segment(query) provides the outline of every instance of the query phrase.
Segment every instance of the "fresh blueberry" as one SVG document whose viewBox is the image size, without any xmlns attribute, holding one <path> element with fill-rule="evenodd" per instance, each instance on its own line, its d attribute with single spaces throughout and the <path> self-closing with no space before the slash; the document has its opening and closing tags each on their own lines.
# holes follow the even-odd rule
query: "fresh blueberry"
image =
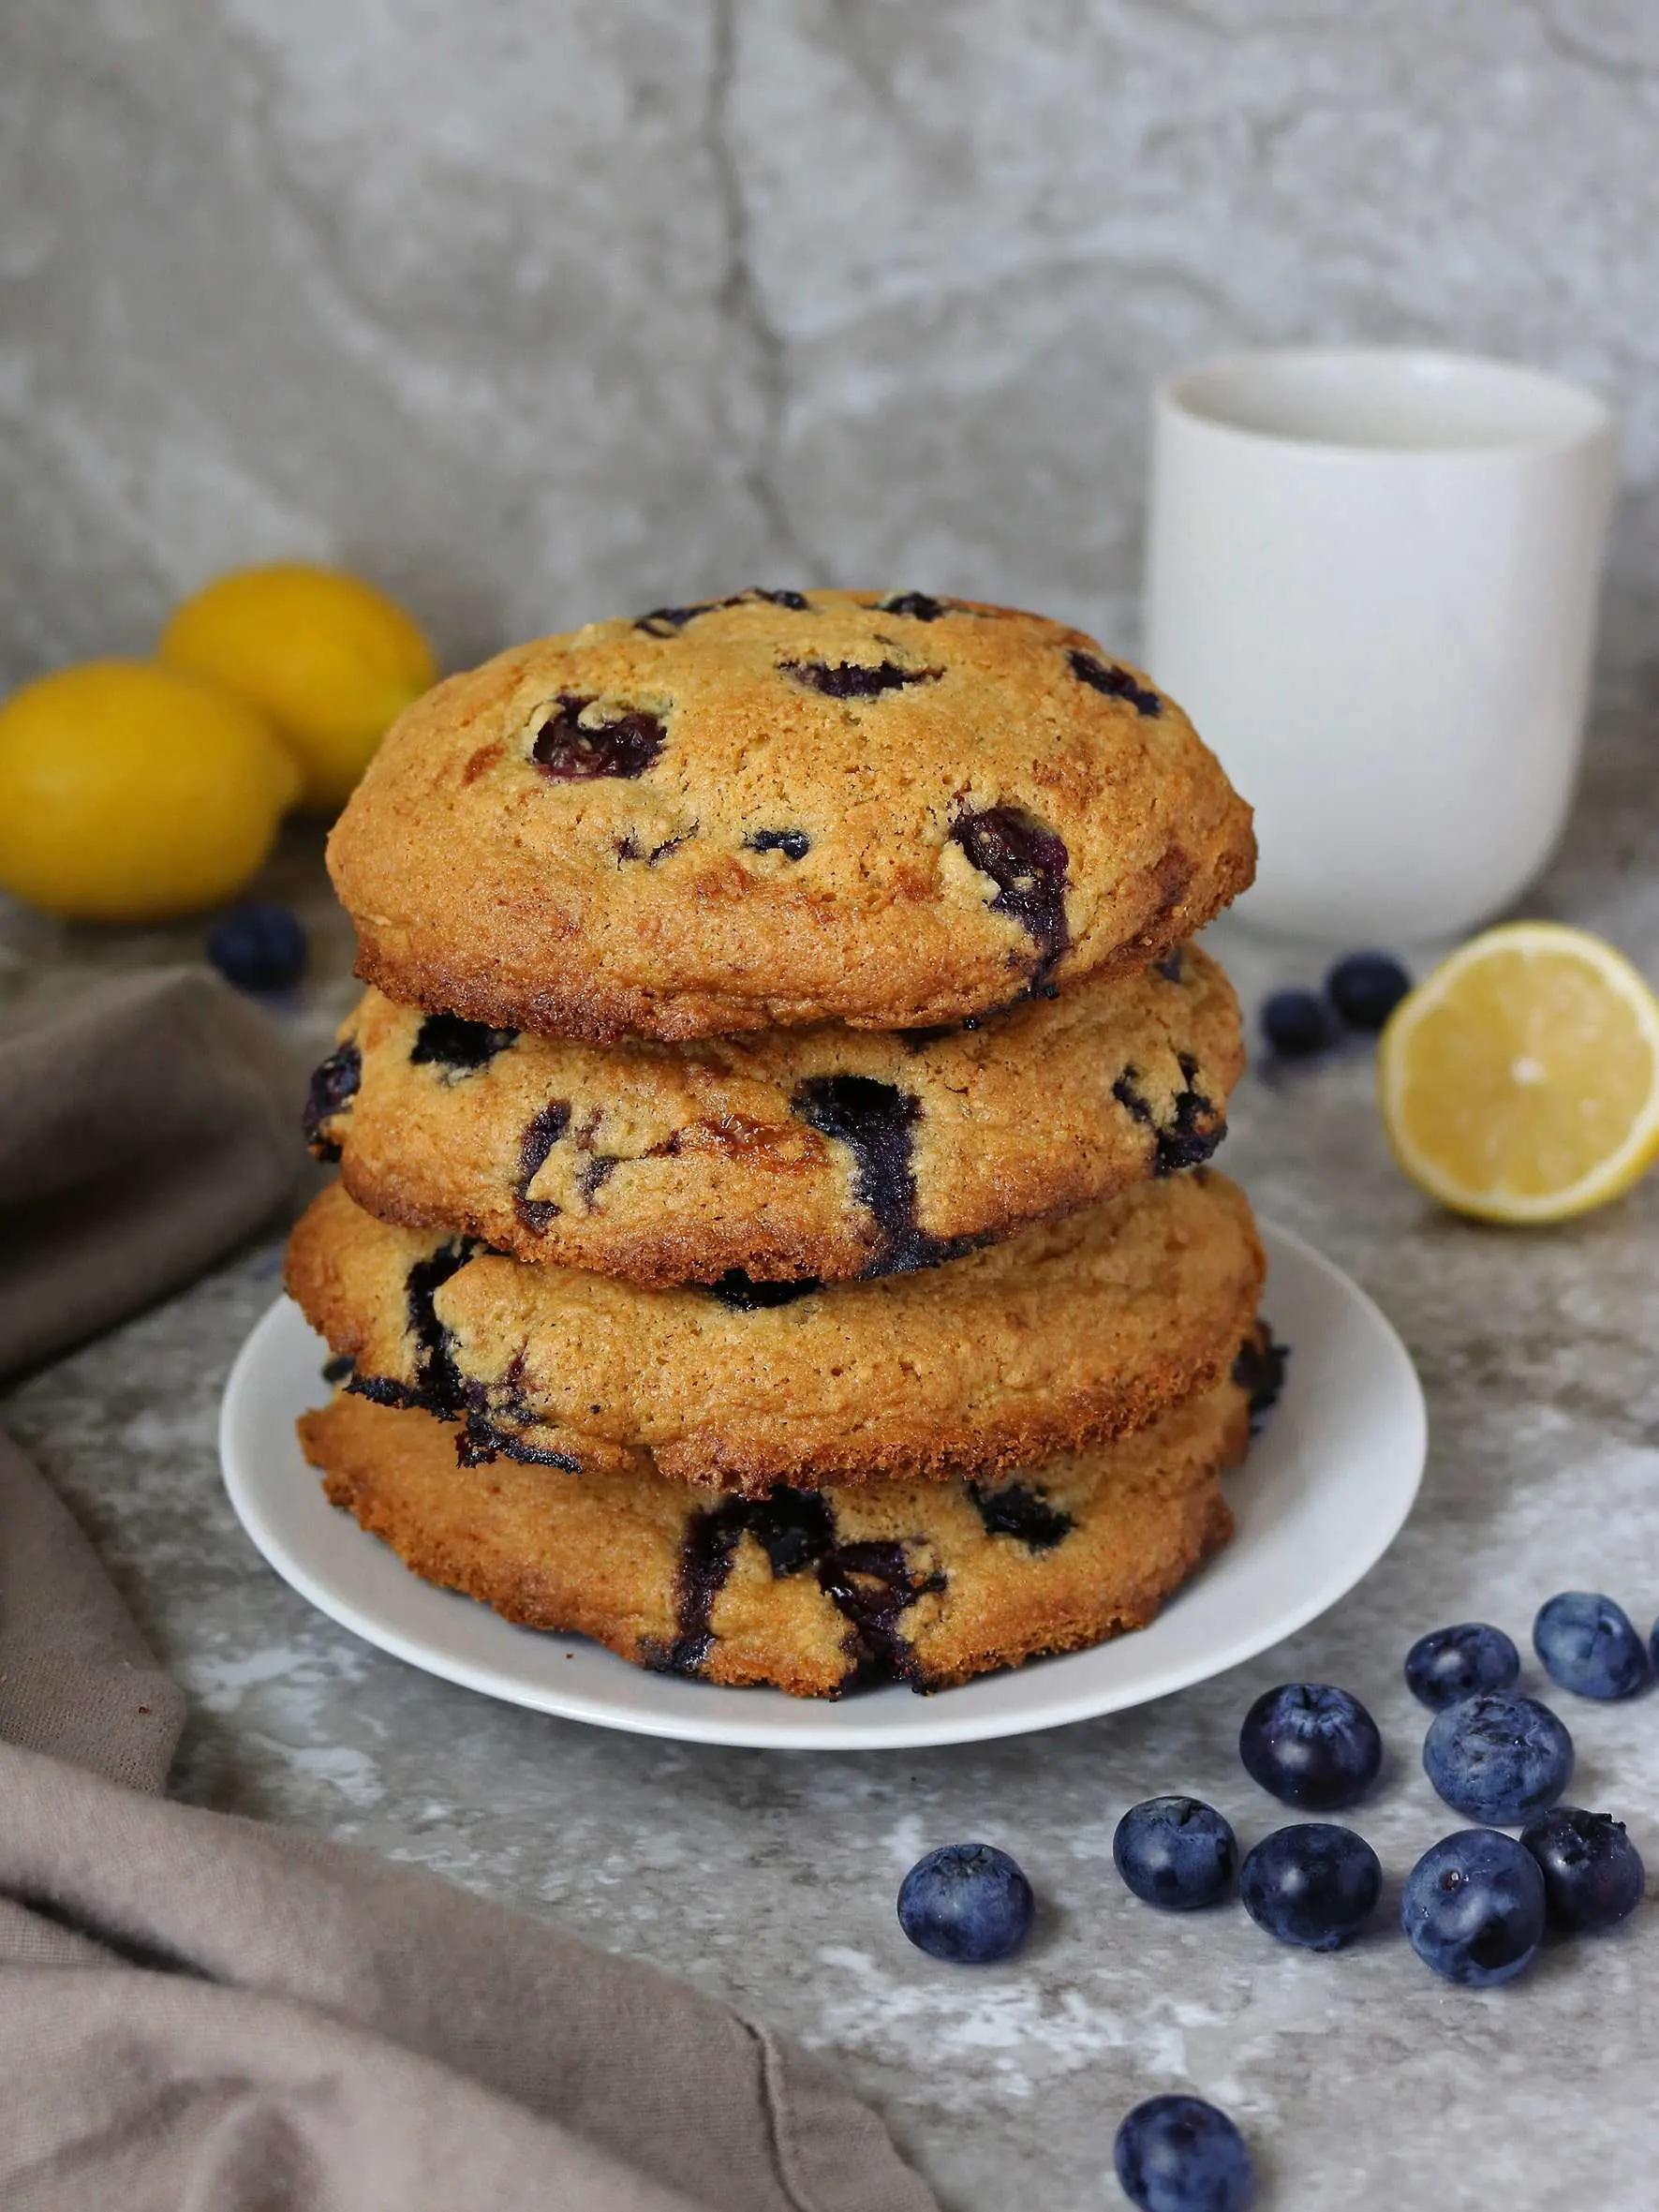
<svg viewBox="0 0 1659 2212">
<path fill-rule="evenodd" d="M 1500 1629 L 1484 1623 L 1465 1623 L 1431 1631 L 1417 1640 L 1407 1654 L 1404 1669 L 1407 1686 L 1420 1702 L 1436 1712 L 1482 1692 L 1503 1691 L 1512 1686 L 1519 1672 L 1519 1655 L 1512 1640 Z"/>
<path fill-rule="evenodd" d="M 1133 2108 L 1119 2125 L 1114 2144 L 1114 2168 L 1122 2191 L 1141 2212 L 1248 2212 L 1253 2201 L 1253 2177 L 1248 2147 L 1235 2123 L 1215 2106 L 1190 2095 L 1169 2094 L 1149 2099 Z"/>
<path fill-rule="evenodd" d="M 1167 1909 L 1185 1910 L 1212 1905 L 1229 1891 L 1238 1862 L 1233 1829 L 1222 1816 L 1203 1802 L 1178 1794 L 1153 1798 L 1133 1806 L 1119 1820 L 1113 1837 L 1113 1860 L 1127 1887 L 1146 1903 Z"/>
<path fill-rule="evenodd" d="M 1281 1941 L 1322 1952 L 1338 1949 L 1355 1935 L 1376 1908 L 1381 1889 L 1381 1864 L 1373 1848 L 1353 1830 L 1331 1823 L 1298 1823 L 1277 1830 L 1257 1843 L 1246 1856 L 1240 1875 L 1240 1893 L 1245 1908 L 1255 1923 Z"/>
<path fill-rule="evenodd" d="M 1425 1741 L 1422 1764 L 1432 1786 L 1443 1800 L 1466 1818 L 1491 1825 L 1522 1825 L 1561 1800 L 1574 1771 L 1574 1747 L 1568 1730 L 1549 1709 L 1533 1699 L 1510 1694 L 1480 1694 L 1444 1710 L 1431 1723 Z"/>
<path fill-rule="evenodd" d="M 1488 1828 L 1457 1831 L 1429 1848 L 1415 1864 L 1403 1886 L 1400 1925 L 1423 1963 L 1448 1981 L 1474 1987 L 1490 1986 L 1509 1980 L 1529 1965 L 1543 1937 L 1546 1913 L 1545 1879 L 1534 1858 L 1514 1839 Z"/>
<path fill-rule="evenodd" d="M 898 1892 L 897 1916 L 908 1939 L 931 1956 L 957 1963 L 979 1964 L 1007 1959 L 1022 1948 L 1030 1931 L 1036 1908 L 1030 1883 L 1015 1862 L 998 1848 L 982 1843 L 966 1843 L 938 1848 L 924 1857 L 909 1871 Z"/>
<path fill-rule="evenodd" d="M 1323 1051 L 1334 1041 L 1333 1030 L 1325 1006 L 1314 992 L 1290 987 L 1274 992 L 1265 1001 L 1261 1015 L 1263 1032 L 1270 1050 L 1281 1060 L 1308 1059 Z"/>
<path fill-rule="evenodd" d="M 1593 1932 L 1611 1927 L 1628 1916 L 1641 1899 L 1646 1882 L 1642 1857 L 1627 1836 L 1623 1824 L 1607 1815 L 1559 1805 L 1522 1831 L 1520 1843 L 1535 1859 L 1542 1872 L 1548 1918 L 1554 1924 L 1572 1933 Z"/>
<path fill-rule="evenodd" d="M 1559 1685 L 1579 1696 L 1605 1700 L 1624 1699 L 1644 1685 L 1649 1676 L 1648 1655 L 1631 1621 L 1620 1606 L 1604 1595 L 1566 1591 L 1549 1598 L 1534 1617 L 1533 1645 L 1546 1670 Z"/>
<path fill-rule="evenodd" d="M 1342 958 L 1330 969 L 1326 985 L 1326 995 L 1339 1018 L 1348 1030 L 1369 1033 L 1380 1032 L 1397 1005 L 1412 988 L 1411 976 L 1400 962 L 1386 954 L 1361 951 Z"/>
<path fill-rule="evenodd" d="M 307 961 L 307 938 L 303 925 L 288 907 L 273 902 L 248 902 L 230 909 L 214 923 L 208 933 L 205 949 L 210 961 L 233 986 L 246 992 L 264 993 L 285 989 L 299 982 Z"/>
<path fill-rule="evenodd" d="M 1240 1730 L 1239 1754 L 1251 1778 L 1281 1801 L 1306 1810 L 1327 1811 L 1351 1806 L 1363 1795 L 1379 1772 L 1383 1743 L 1371 1715 L 1350 1693 L 1326 1685 L 1291 1684 L 1266 1692 L 1250 1707 Z"/>
</svg>

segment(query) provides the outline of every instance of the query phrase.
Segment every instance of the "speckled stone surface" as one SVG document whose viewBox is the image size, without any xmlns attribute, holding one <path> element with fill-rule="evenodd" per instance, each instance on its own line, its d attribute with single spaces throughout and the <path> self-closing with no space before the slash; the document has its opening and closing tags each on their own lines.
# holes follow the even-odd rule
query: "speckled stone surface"
<svg viewBox="0 0 1659 2212">
<path fill-rule="evenodd" d="M 13 0 L 0 33 L 0 680 L 82 653 L 145 649 L 173 596 L 223 564 L 291 552 L 354 562 L 408 596 L 453 664 L 533 631 L 748 583 L 880 582 L 1036 604 L 1131 646 L 1148 379 L 1223 346 L 1293 338 L 1420 339 L 1510 351 L 1594 380 L 1622 411 L 1626 468 L 1590 779 L 1564 852 L 1529 907 L 1601 928 L 1659 976 L 1659 780 L 1653 750 L 1659 625 L 1658 18 L 1649 0 L 978 0 L 902 9 L 890 0 L 496 1 L 233 0 Z M 1302 1075 L 1246 1081 L 1225 1162 L 1263 1206 L 1355 1272 L 1403 1330 L 1429 1388 L 1434 1446 L 1422 1504 L 1391 1555 L 1330 1615 L 1238 1674 L 1137 1713 L 1000 1746 L 837 1759 L 673 1748 L 501 1709 L 370 1652 L 275 1582 L 237 1530 L 215 1477 L 215 1400 L 239 1338 L 274 1292 L 274 1245 L 22 1386 L 4 1411 L 80 1514 L 195 1707 L 179 1784 L 191 1798 L 355 1839 L 659 1962 L 837 2056 L 956 2212 L 1109 2206 L 1112 2130 L 1139 2096 L 1191 2086 L 1232 2108 L 1256 2148 L 1263 2212 L 1652 2210 L 1659 1912 L 1478 1997 L 1436 1983 L 1385 1928 L 1412 1857 L 1452 1825 L 1415 1766 L 1423 1722 L 1398 1678 L 1416 1631 L 1475 1613 L 1524 1636 L 1537 1600 L 1563 1585 L 1609 1586 L 1645 1624 L 1659 1608 L 1659 1182 L 1578 1227 L 1518 1239 L 1435 1217 L 1387 1165 L 1360 1053 Z M 1257 1689 L 1294 1673 L 1341 1680 L 1373 1704 L 1393 1757 L 1364 1826 L 1389 1871 L 1384 1932 L 1335 1959 L 1281 1952 L 1234 1909 L 1192 1923 L 1152 1915 L 1116 1883 L 1108 1844 L 1118 1812 L 1150 1790 L 1189 1788 L 1224 1805 L 1248 1841 L 1278 1821 L 1234 1759 L 1236 1724 Z M 976 1833 L 1015 1850 L 1044 1897 L 1042 1937 L 1023 1963 L 970 1975 L 910 1952 L 892 1920 L 898 1878 L 924 1847 Z M 1659 1699 L 1571 1710 L 1583 1801 L 1622 1814 L 1659 1875 Z M 101 936 L 8 913 L 0 922 L 0 993 L 69 990 L 90 972 L 189 950 L 195 929 Z M 351 998 L 346 925 L 328 906 L 313 841 L 295 834 L 263 888 L 303 903 L 318 932 L 317 973 L 288 1018 L 317 1049 Z M 1224 941 L 1245 993 L 1312 974 L 1308 957 Z"/>
</svg>

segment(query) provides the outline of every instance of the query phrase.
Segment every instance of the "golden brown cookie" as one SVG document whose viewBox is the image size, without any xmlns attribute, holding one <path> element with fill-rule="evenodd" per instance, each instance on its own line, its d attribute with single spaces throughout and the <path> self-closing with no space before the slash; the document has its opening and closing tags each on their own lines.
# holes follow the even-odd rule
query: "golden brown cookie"
<svg viewBox="0 0 1659 2212">
<path fill-rule="evenodd" d="M 329 867 L 359 934 L 359 973 L 396 1000 L 484 1023 L 607 1041 L 626 1032 L 675 1039 L 833 1020 L 885 1030 L 958 1020 L 1095 972 L 1131 972 L 1192 933 L 1251 882 L 1255 857 L 1250 813 L 1177 705 L 1082 632 L 1035 616 L 919 594 L 762 592 L 610 622 L 517 647 L 436 688 L 395 723 L 333 833 Z"/>
<path fill-rule="evenodd" d="M 289 1240 L 288 1285 L 335 1356 L 353 1358 L 358 1391 L 463 1418 L 462 1457 L 496 1451 L 591 1473 L 651 1463 L 677 1479 L 759 1495 L 779 1481 L 810 1486 L 885 1476 L 962 1477 L 1035 1462 L 1131 1431 L 1225 1373 L 1255 1309 L 1265 1266 L 1247 1201 L 1231 1182 L 1205 1169 L 1158 1181 L 937 1269 L 857 1284 L 760 1285 L 736 1276 L 713 1285 L 655 1289 L 555 1266 L 530 1266 L 452 1236 L 380 1224 L 334 1184 L 314 1202 Z"/>
<path fill-rule="evenodd" d="M 1224 1103 L 1244 1063 L 1237 1002 L 1219 967 L 1199 951 L 1178 948 L 1160 965 L 1127 978 L 1087 978 L 1055 1002 L 1039 999 L 973 1028 L 896 1035 L 832 1025 L 732 1039 L 600 1046 L 500 1030 L 407 1008 L 369 991 L 315 1078 L 306 1128 L 319 1158 L 343 1158 L 343 1180 L 355 1200 L 386 1221 L 464 1231 L 514 1254 L 661 1284 L 714 1280 L 738 1267 L 754 1280 L 872 1276 L 934 1263 L 1153 1177 L 1203 1163 L 1225 1134 Z"/>
<path fill-rule="evenodd" d="M 834 1696 L 856 1685 L 895 1678 L 932 1690 L 1044 1654 L 1076 1649 L 1142 1625 L 1232 1530 L 1218 1477 L 1246 1451 L 1248 1384 L 1224 1377 L 1128 1438 L 978 1483 L 879 1481 L 837 1491 L 778 1490 L 767 1500 L 710 1503 L 659 1473 L 575 1474 L 505 1462 L 458 1469 L 447 1431 L 423 1411 L 393 1409 L 343 1394 L 299 1423 L 306 1456 L 325 1472 L 327 1493 L 427 1580 L 467 1593 L 517 1624 L 587 1634 L 636 1664 L 730 1685 L 774 1684 L 796 1695 Z"/>
</svg>

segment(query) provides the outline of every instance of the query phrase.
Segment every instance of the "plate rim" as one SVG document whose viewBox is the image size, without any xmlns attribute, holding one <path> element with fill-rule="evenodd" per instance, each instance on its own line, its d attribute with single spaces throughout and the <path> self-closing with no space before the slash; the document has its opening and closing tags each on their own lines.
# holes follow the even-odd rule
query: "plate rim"
<svg viewBox="0 0 1659 2212">
<path fill-rule="evenodd" d="M 1397 1329 L 1366 1290 L 1298 1233 L 1265 1219 L 1257 1225 L 1271 1265 L 1276 1248 L 1287 1252 L 1358 1309 L 1402 1389 L 1401 1418 L 1409 1418 L 1415 1470 L 1382 1537 L 1357 1564 L 1345 1558 L 1267 1626 L 1246 1629 L 1232 1642 L 1167 1665 L 1151 1680 L 1115 1695 L 1109 1683 L 1053 1696 L 1034 1711 L 949 1714 L 950 1689 L 913 1699 L 915 1721 L 875 1728 L 859 1720 L 857 1704 L 806 1700 L 814 1719 L 794 1722 L 773 1707 L 746 1720 L 742 1706 L 752 1692 L 699 1685 L 733 1703 L 684 1715 L 614 1703 L 581 1690 L 563 1693 L 441 1650 L 330 1590 L 278 1536 L 264 1511 L 258 1483 L 249 1481 L 232 1431 L 265 1358 L 268 1341 L 298 1308 L 283 1294 L 263 1311 L 237 1350 L 221 1395 L 216 1434 L 222 1481 L 239 1524 L 272 1572 L 329 1619 L 372 1646 L 426 1673 L 485 1696 L 567 1719 L 649 1738 L 734 1748 L 818 1751 L 910 1750 L 990 1741 L 1065 1727 L 1152 1702 L 1230 1671 L 1309 1625 L 1355 1588 L 1389 1551 L 1417 1500 L 1428 1459 L 1428 1405 L 1415 1363 Z"/>
</svg>

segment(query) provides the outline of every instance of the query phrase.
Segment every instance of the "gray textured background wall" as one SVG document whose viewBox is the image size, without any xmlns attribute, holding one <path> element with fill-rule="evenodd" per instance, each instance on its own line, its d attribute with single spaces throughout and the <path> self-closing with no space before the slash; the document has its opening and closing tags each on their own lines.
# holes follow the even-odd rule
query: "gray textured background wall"
<svg viewBox="0 0 1659 2212">
<path fill-rule="evenodd" d="M 1429 339 L 1521 356 L 1592 379 L 1624 414 L 1627 477 L 1607 660 L 1611 685 L 1627 692 L 1659 624 L 1659 7 L 1651 0 L 6 0 L 0 32 L 0 676 L 77 654 L 144 646 L 173 595 L 220 566 L 289 551 L 351 562 L 405 593 L 455 661 L 537 630 L 750 581 L 894 583 L 1010 597 L 1126 635 L 1133 622 L 1148 382 L 1182 360 L 1242 342 L 1307 338 Z"/>
</svg>

